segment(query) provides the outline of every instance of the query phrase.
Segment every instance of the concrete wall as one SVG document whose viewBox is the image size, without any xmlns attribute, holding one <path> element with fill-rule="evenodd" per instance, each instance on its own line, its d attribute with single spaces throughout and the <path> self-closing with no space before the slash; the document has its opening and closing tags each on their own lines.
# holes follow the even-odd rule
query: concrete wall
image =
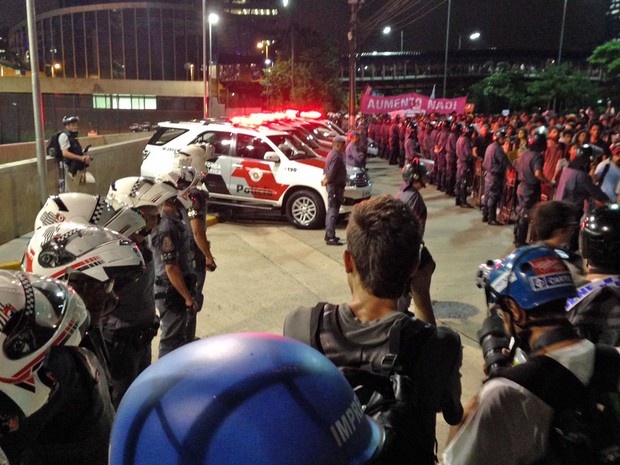
<svg viewBox="0 0 620 465">
<path fill-rule="evenodd" d="M 35 217 L 41 207 L 38 176 L 36 158 L 31 158 L 0 165 L 0 197 L 2 201 L 0 205 L 0 243 L 4 243 L 32 231 Z M 91 148 L 91 153 L 95 159 L 89 170 L 96 178 L 95 192 L 105 195 L 111 183 L 119 178 L 139 175 L 142 158 L 142 152 L 150 135 L 143 135 L 140 139 Z M 57 194 L 58 172 L 56 161 L 48 157 L 47 162 L 47 176 L 48 195 Z"/>
<path fill-rule="evenodd" d="M 32 158 L 36 158 L 36 151 L 35 142 L 23 142 L 25 143 L 0 144 L 0 164 L 15 162 Z M 150 138 L 153 132 L 138 132 L 136 133 L 113 134 L 93 136 L 80 136 L 79 140 L 83 148 L 90 144 L 92 150 L 97 147 L 129 140 L 142 140 Z M 47 139 L 43 144 L 47 146 Z"/>
</svg>

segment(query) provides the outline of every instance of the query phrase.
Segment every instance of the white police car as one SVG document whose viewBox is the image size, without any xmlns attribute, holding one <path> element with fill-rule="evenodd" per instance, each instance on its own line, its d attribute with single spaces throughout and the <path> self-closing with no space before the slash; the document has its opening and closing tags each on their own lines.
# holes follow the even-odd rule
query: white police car
<svg viewBox="0 0 620 465">
<path fill-rule="evenodd" d="M 205 143 L 211 146 L 212 155 L 206 162 L 206 185 L 209 191 L 209 203 L 243 208 L 276 209 L 285 214 L 290 222 L 298 228 L 309 229 L 323 227 L 327 204 L 327 193 L 321 182 L 325 161 L 298 138 L 285 132 L 268 129 L 239 126 L 225 121 L 205 120 L 186 122 L 161 122 L 144 150 L 140 175 L 156 177 L 173 170 L 175 153 L 190 144 Z M 354 204 L 371 197 L 371 183 L 365 171 L 358 168 L 348 167 L 348 182 L 345 188 L 345 200 L 340 212 L 347 213 Z"/>
</svg>

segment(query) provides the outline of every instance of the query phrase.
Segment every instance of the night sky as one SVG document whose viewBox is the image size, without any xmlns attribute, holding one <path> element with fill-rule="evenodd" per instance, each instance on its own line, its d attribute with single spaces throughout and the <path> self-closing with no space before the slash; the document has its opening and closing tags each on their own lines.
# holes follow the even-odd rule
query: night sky
<svg viewBox="0 0 620 465">
<path fill-rule="evenodd" d="M 458 33 L 462 34 L 462 48 L 534 49 L 556 50 L 559 44 L 561 23 L 564 0 L 452 0 L 450 48 L 457 48 Z M 605 28 L 604 17 L 610 0 L 568 0 L 565 34 L 563 46 L 564 50 L 590 51 L 605 40 Z M 295 21 L 318 30 L 327 36 L 334 38 L 345 52 L 350 11 L 347 0 L 290 0 L 294 8 Z M 423 18 L 403 27 L 404 50 L 444 50 L 448 0 L 408 0 L 410 4 L 421 10 L 437 7 Z M 383 51 L 400 49 L 400 30 L 394 30 L 390 36 L 382 35 L 380 29 L 376 31 L 365 31 L 368 38 L 359 44 L 358 51 Z M 26 17 L 26 1 L 0 0 L 0 25 L 10 26 Z M 378 9 L 385 7 L 389 0 L 366 0 L 359 11 L 362 20 Z M 36 0 L 37 11 L 41 12 L 57 2 L 53 0 Z M 473 31 L 481 32 L 481 39 L 471 43 L 466 37 Z M 403 16 L 396 14 L 392 22 Z"/>
</svg>

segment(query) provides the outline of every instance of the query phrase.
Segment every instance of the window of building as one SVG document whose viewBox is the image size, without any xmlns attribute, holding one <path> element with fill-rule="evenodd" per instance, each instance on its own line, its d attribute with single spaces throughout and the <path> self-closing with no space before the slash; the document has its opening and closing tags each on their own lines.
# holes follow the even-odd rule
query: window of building
<svg viewBox="0 0 620 465">
<path fill-rule="evenodd" d="M 157 110 L 157 98 L 153 95 L 112 94 L 93 94 L 93 108 L 98 109 L 109 109 L 132 110 Z"/>
</svg>

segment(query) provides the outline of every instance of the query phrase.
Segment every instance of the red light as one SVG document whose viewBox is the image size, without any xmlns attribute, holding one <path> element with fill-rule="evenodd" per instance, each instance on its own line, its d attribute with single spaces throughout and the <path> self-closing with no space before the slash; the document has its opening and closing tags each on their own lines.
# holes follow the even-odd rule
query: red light
<svg viewBox="0 0 620 465">
<path fill-rule="evenodd" d="M 300 117 L 310 119 L 320 119 L 322 118 L 322 114 L 320 112 L 316 111 L 306 111 L 300 113 Z"/>
</svg>

